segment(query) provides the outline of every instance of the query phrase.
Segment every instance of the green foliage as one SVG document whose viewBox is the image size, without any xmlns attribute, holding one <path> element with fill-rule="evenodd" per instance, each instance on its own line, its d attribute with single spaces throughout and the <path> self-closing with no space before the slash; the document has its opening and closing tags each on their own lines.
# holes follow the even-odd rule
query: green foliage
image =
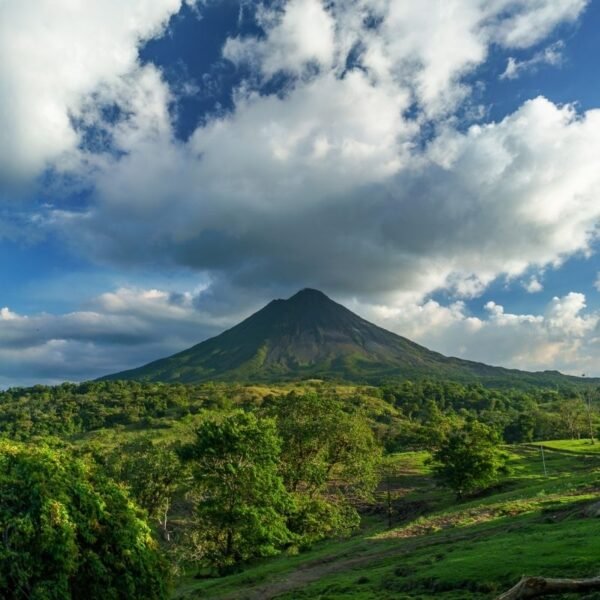
<svg viewBox="0 0 600 600">
<path fill-rule="evenodd" d="M 274 421 L 267 419 L 258 419 L 252 414 L 236 412 L 228 416 L 207 418 L 197 430 L 195 442 L 184 448 L 183 456 L 191 462 L 195 481 L 196 501 L 194 529 L 191 538 L 193 558 L 223 569 L 254 557 L 273 555 L 292 538 L 286 524 L 286 513 L 291 509 L 291 501 L 278 470 L 280 454 L 280 444 Z"/>
<path fill-rule="evenodd" d="M 28 446 L 3 440 L 0 444 L 0 529 L 3 535 L 0 550 L 0 589 L 3 597 L 18 600 L 62 600 L 85 598 L 91 600 L 162 599 L 167 597 L 165 582 L 166 571 L 148 527 L 122 489 L 116 484 L 99 476 L 92 467 L 62 451 L 42 446 Z"/>
<path fill-rule="evenodd" d="M 105 381 L 11 389 L 0 392 L 0 433 L 14 439 L 25 440 L 49 435 L 75 439 L 88 432 L 103 429 L 111 429 L 117 438 L 119 429 L 156 433 L 195 418 L 206 409 L 225 411 L 236 408 L 255 409 L 271 397 L 277 397 L 293 389 L 300 395 L 313 392 L 323 397 L 337 396 L 347 408 L 356 408 L 363 412 L 376 436 L 389 451 L 427 448 L 447 417 L 458 423 L 474 418 L 504 433 L 507 441 L 517 443 L 522 441 L 556 439 L 589 434 L 589 419 L 587 407 L 578 388 L 563 386 L 560 390 L 532 389 L 526 391 L 510 389 L 491 389 L 477 383 L 463 383 L 426 379 L 387 384 L 380 388 L 364 386 L 340 385 L 315 381 L 275 386 L 242 386 L 238 384 L 208 383 L 198 385 Z M 600 425 L 600 418 L 595 408 L 599 398 L 596 393 L 591 399 L 591 418 L 593 431 Z"/>
<path fill-rule="evenodd" d="M 381 450 L 364 415 L 355 411 L 349 412 L 341 399 L 333 395 L 301 394 L 291 393 L 274 400 L 270 412 L 275 415 L 282 442 L 281 469 L 286 487 L 297 496 L 297 514 L 291 519 L 291 527 L 305 543 L 336 533 L 346 533 L 361 521 L 352 505 L 357 501 L 369 498 L 378 481 L 378 465 L 381 455 Z"/>
<path fill-rule="evenodd" d="M 396 466 L 391 475 L 395 511 L 393 527 L 389 530 L 387 516 L 383 511 L 365 517 L 362 530 L 350 538 L 325 540 L 297 555 L 286 554 L 250 565 L 243 572 L 217 579 L 187 579 L 181 585 L 181 597 L 215 598 L 274 597 L 289 600 L 319 599 L 338 600 L 438 600 L 484 600 L 494 598 L 517 582 L 524 573 L 552 577 L 588 577 L 597 574 L 600 549 L 600 520 L 583 515 L 583 508 L 596 501 L 596 490 L 600 479 L 600 455 L 588 456 L 587 452 L 600 446 L 576 441 L 565 441 L 556 445 L 576 449 L 579 454 L 546 450 L 548 476 L 544 475 L 539 450 L 526 446 L 514 446 L 509 457 L 511 472 L 507 485 L 490 490 L 488 494 L 459 502 L 443 488 L 432 486 L 430 469 L 424 464 L 425 452 L 400 453 L 391 457 Z"/>
<path fill-rule="evenodd" d="M 294 508 L 289 517 L 288 522 L 289 529 L 295 533 L 295 538 L 301 547 L 309 547 L 314 543 L 320 540 L 332 537 L 349 535 L 360 525 L 361 519 L 356 509 L 342 498 L 326 498 L 318 496 L 311 496 L 297 492 L 294 496 Z"/>
<path fill-rule="evenodd" d="M 510 443 L 515 443 L 530 442 L 534 440 L 536 429 L 536 417 L 534 413 L 530 412 L 519 413 L 505 426 L 503 435 L 505 440 Z"/>
<path fill-rule="evenodd" d="M 587 415 L 586 406 L 582 398 L 578 397 L 565 399 L 560 402 L 558 407 L 564 432 L 572 439 L 580 438 L 582 434 L 586 429 L 587 421 Z"/>
<path fill-rule="evenodd" d="M 220 382 L 191 385 L 110 381 L 10 389 L 0 393 L 0 432 L 14 439 L 29 440 L 33 447 L 51 435 L 59 438 L 52 443 L 68 448 L 71 442 L 79 456 L 92 454 L 106 474 L 122 483 L 122 487 L 106 482 L 92 469 L 84 467 L 95 492 L 111 489 L 123 497 L 126 492 L 144 509 L 160 534 L 171 543 L 161 545 L 171 557 L 183 557 L 201 565 L 213 565 L 223 570 L 254 557 L 304 550 L 323 539 L 355 532 L 360 522 L 359 507 L 373 506 L 372 492 L 376 483 L 381 443 L 388 450 L 438 448 L 448 443 L 454 431 L 465 432 L 474 420 L 484 424 L 494 447 L 501 433 L 509 443 L 586 435 L 598 428 L 597 395 L 591 398 L 592 410 L 588 411 L 578 387 L 550 389 L 491 389 L 479 384 L 425 379 L 390 383 L 380 387 L 335 384 L 315 380 L 277 385 L 245 386 Z M 385 477 L 392 490 L 377 509 L 394 517 L 405 510 L 397 507 L 393 474 Z M 201 453 L 182 467 L 176 452 L 177 443 L 193 441 Z M 469 476 L 463 494 L 488 486 L 502 473 L 499 467 L 494 477 Z M 256 414 L 256 425 L 234 421 L 251 417 L 230 410 L 241 409 Z M 53 556 L 72 556 L 67 535 L 62 550 L 54 550 Z M 582 441 L 581 451 L 590 452 L 598 447 Z M 408 486 L 415 489 L 425 483 L 417 476 Z M 120 521 L 106 515 L 105 528 Z M 268 459 L 253 447 L 266 447 Z M 72 457 L 65 449 L 65 469 Z M 233 496 L 236 500 L 228 509 L 227 500 Z M 199 422 L 202 434 L 194 433 Z M 449 496 L 447 491 L 430 492 Z"/>
<path fill-rule="evenodd" d="M 125 483 L 139 506 L 146 510 L 149 516 L 158 522 L 166 540 L 171 540 L 168 525 L 169 513 L 175 492 L 182 486 L 185 480 L 184 469 L 174 446 L 168 444 L 155 442 L 145 437 L 119 447 L 111 453 L 107 461 L 107 469 L 111 476 Z"/>
<path fill-rule="evenodd" d="M 29 388 L 14 388 L 0 392 L 0 431 L 11 438 L 25 440 L 35 436 L 55 435 L 65 437 L 102 428 L 125 426 L 153 427 L 155 420 L 167 417 L 180 418 L 192 412 L 197 412 L 209 396 L 202 386 L 190 387 L 180 385 L 146 384 L 135 382 L 87 382 L 78 385 L 67 383 L 52 387 L 39 385 Z"/>
<path fill-rule="evenodd" d="M 499 440 L 497 434 L 487 426 L 476 421 L 471 421 L 460 429 L 450 432 L 433 454 L 432 459 L 434 476 L 438 481 L 454 490 L 459 498 L 477 491 L 484 489 L 497 481 L 501 475 L 507 474 L 506 463 L 506 456 L 498 447 Z"/>
<path fill-rule="evenodd" d="M 282 472 L 286 485 L 291 491 L 306 490 L 311 496 L 320 491 L 334 478 L 338 486 L 348 495 L 368 495 L 376 483 L 376 467 L 380 454 L 380 450 L 364 416 L 357 412 L 349 412 L 342 399 L 333 395 L 319 395 L 315 393 L 298 394 L 293 392 L 275 400 L 272 411 L 276 418 L 278 430 L 283 441 L 282 454 Z"/>
</svg>

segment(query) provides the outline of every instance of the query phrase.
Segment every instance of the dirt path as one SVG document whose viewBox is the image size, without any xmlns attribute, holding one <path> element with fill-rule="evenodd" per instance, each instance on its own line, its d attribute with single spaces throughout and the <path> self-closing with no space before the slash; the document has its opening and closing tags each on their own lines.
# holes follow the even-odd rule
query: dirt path
<svg viewBox="0 0 600 600">
<path fill-rule="evenodd" d="M 269 600 L 287 592 L 302 588 L 326 576 L 357 567 L 382 558 L 391 552 L 387 552 L 336 560 L 335 557 L 325 557 L 324 559 L 303 564 L 296 570 L 279 579 L 248 589 L 243 592 L 236 592 L 230 595 L 223 596 L 218 600 Z"/>
<path fill-rule="evenodd" d="M 350 557 L 341 557 L 333 555 L 305 563 L 292 572 L 265 583 L 250 587 L 242 592 L 238 590 L 234 593 L 221 596 L 214 596 L 220 600 L 270 600 L 276 598 L 282 594 L 298 590 L 327 576 L 367 565 L 392 556 L 402 556 L 420 548 L 465 540 L 473 540 L 491 536 L 500 531 L 506 531 L 505 526 L 496 526 L 477 534 L 460 532 L 449 532 L 428 540 L 423 539 L 406 542 L 374 552 L 370 551 L 361 555 Z"/>
</svg>

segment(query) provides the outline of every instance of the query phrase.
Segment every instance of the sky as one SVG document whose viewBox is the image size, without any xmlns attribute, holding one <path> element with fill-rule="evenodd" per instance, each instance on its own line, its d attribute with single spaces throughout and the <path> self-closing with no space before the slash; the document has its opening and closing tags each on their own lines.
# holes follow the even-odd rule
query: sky
<svg viewBox="0 0 600 600">
<path fill-rule="evenodd" d="M 91 379 L 169 355 L 228 328 L 272 299 L 289 296 L 304 287 L 316 287 L 373 322 L 445 354 L 510 367 L 600 376 L 600 75 L 600 2 L 571 0 L 101 0 L 0 0 L 0 388 Z"/>
</svg>

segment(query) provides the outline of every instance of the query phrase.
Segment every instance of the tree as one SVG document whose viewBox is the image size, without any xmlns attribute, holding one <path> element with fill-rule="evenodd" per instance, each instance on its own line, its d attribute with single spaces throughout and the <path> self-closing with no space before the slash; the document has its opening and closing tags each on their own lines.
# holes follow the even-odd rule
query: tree
<svg viewBox="0 0 600 600">
<path fill-rule="evenodd" d="M 113 460 L 109 460 L 109 468 L 112 474 L 128 486 L 132 495 L 140 506 L 145 509 L 150 517 L 158 521 L 165 539 L 170 542 L 170 532 L 168 526 L 168 519 L 174 493 L 181 485 L 183 477 L 182 465 L 174 448 L 166 444 L 154 442 L 148 438 L 143 438 L 118 448 L 113 455 Z"/>
<path fill-rule="evenodd" d="M 500 476 L 508 472 L 506 465 L 506 456 L 498 447 L 499 439 L 495 431 L 480 422 L 474 421 L 466 423 L 462 428 L 449 433 L 432 456 L 433 472 L 436 479 L 456 492 L 458 498 L 485 488 L 496 482 Z"/>
<path fill-rule="evenodd" d="M 341 400 L 334 396 L 322 396 L 312 393 L 301 395 L 292 392 L 276 401 L 273 411 L 282 440 L 282 471 L 285 483 L 291 491 L 305 490 L 311 496 L 327 488 L 343 488 L 345 495 L 363 497 L 373 490 L 378 480 L 377 468 L 381 455 L 381 450 L 374 437 L 367 421 L 359 412 L 349 412 Z"/>
<path fill-rule="evenodd" d="M 280 443 L 274 421 L 270 419 L 258 419 L 252 414 L 236 412 L 228 416 L 207 418 L 197 429 L 195 441 L 183 449 L 183 456 L 191 462 L 197 500 L 195 509 L 196 523 L 190 539 L 192 547 L 192 557 L 223 570 L 249 558 L 276 554 L 291 537 L 285 521 L 291 506 L 291 501 L 278 470 L 280 455 Z"/>
<path fill-rule="evenodd" d="M 63 600 L 85 598 L 89 600 L 162 599 L 167 597 L 166 580 L 167 572 L 149 528 L 122 488 L 98 473 L 93 466 L 71 456 L 66 452 L 41 445 L 29 446 L 3 440 L 0 444 L 0 530 L 3 534 L 0 549 L 0 588 L 13 600 Z"/>
<path fill-rule="evenodd" d="M 522 412 L 524 413 L 519 413 L 504 427 L 504 439 L 510 443 L 532 442 L 535 434 L 536 424 L 535 414 L 532 412 Z"/>
<path fill-rule="evenodd" d="M 352 506 L 354 502 L 369 498 L 379 480 L 378 466 L 381 456 L 381 448 L 377 443 L 366 419 L 358 412 L 349 412 L 343 402 L 337 396 L 322 396 L 314 393 L 302 394 L 291 393 L 275 400 L 271 409 L 276 418 L 279 432 L 282 439 L 282 473 L 287 489 L 296 496 L 297 513 L 291 521 L 291 528 L 308 542 L 336 533 L 344 533 L 359 524 L 358 514 Z M 316 519 L 312 511 L 319 515 Z"/>
<path fill-rule="evenodd" d="M 559 405 L 559 413 L 566 433 L 571 439 L 580 438 L 588 423 L 586 406 L 583 400 L 579 397 L 562 400 Z"/>
<path fill-rule="evenodd" d="M 590 443 L 595 445 L 594 426 L 596 407 L 592 403 L 598 393 L 599 389 L 597 388 L 595 389 L 589 388 L 584 392 L 586 410 L 587 420 L 589 431 Z"/>
</svg>

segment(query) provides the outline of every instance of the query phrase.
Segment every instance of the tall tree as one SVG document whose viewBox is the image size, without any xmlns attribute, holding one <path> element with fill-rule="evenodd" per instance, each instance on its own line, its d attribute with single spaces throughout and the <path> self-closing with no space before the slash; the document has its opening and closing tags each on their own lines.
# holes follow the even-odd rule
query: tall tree
<svg viewBox="0 0 600 600">
<path fill-rule="evenodd" d="M 559 412 L 562 422 L 566 434 L 573 439 L 579 439 L 582 433 L 589 424 L 587 408 L 585 402 L 580 396 L 562 400 L 559 404 Z"/>
<path fill-rule="evenodd" d="M 196 523 L 191 537 L 193 557 L 222 570 L 252 557 L 273 555 L 292 537 L 285 523 L 291 502 L 278 470 L 281 448 L 274 421 L 270 419 L 258 419 L 252 414 L 236 412 L 228 416 L 207 418 L 197 429 L 194 442 L 182 450 L 183 457 L 191 461 L 196 493 Z"/>
<path fill-rule="evenodd" d="M 166 540 L 170 542 L 169 515 L 173 497 L 176 491 L 182 484 L 184 477 L 182 465 L 174 447 L 164 443 L 156 442 L 148 438 L 143 438 L 117 448 L 108 462 L 109 472 L 127 485 L 138 504 L 147 511 L 149 516 L 157 521 Z"/>
<path fill-rule="evenodd" d="M 354 411 L 335 395 L 301 394 L 291 393 L 273 401 L 271 409 L 277 420 L 277 426 L 282 439 L 282 473 L 287 488 L 295 494 L 298 510 L 291 524 L 294 530 L 309 541 L 354 527 L 360 521 L 352 502 L 362 500 L 370 496 L 379 479 L 378 465 L 381 457 L 381 448 L 377 443 L 366 419 L 360 412 Z"/>
<path fill-rule="evenodd" d="M 381 455 L 381 450 L 374 437 L 366 419 L 362 414 L 345 405 L 341 399 L 333 395 L 301 394 L 291 393 L 275 401 L 273 411 L 282 440 L 282 471 L 287 487 L 293 491 L 303 490 L 312 496 L 326 489 L 342 489 L 346 495 L 361 497 L 369 494 L 377 484 L 378 474 L 377 468 Z"/>
</svg>

